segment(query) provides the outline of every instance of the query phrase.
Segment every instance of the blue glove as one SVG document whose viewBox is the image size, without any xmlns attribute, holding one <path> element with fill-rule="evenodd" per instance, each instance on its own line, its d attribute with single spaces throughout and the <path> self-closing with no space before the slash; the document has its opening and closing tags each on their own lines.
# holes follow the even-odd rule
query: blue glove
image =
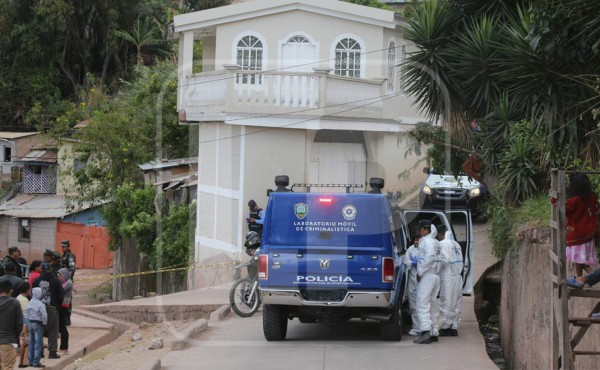
<svg viewBox="0 0 600 370">
<path fill-rule="evenodd" d="M 413 267 L 417 267 L 417 257 L 413 255 L 409 256 L 411 262 L 411 266 Z"/>
</svg>

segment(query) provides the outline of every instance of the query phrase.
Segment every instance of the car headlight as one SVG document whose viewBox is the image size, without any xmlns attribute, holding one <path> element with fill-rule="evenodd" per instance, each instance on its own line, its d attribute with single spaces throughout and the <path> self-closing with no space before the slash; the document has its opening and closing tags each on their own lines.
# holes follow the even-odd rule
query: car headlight
<svg viewBox="0 0 600 370">
<path fill-rule="evenodd" d="M 481 195 L 481 189 L 478 187 L 474 188 L 469 191 L 469 196 L 472 198 L 477 197 Z"/>
<path fill-rule="evenodd" d="M 423 193 L 428 194 L 426 195 L 431 195 L 432 193 L 432 192 L 431 188 L 427 185 L 426 184 L 423 188 Z"/>
</svg>

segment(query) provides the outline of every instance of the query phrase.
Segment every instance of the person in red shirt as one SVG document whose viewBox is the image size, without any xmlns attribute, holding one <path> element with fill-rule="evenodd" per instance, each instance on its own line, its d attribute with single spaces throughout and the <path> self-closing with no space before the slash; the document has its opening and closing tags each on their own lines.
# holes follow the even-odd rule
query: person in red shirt
<svg viewBox="0 0 600 370">
<path fill-rule="evenodd" d="M 41 261 L 37 260 L 33 260 L 30 266 L 29 281 L 30 285 L 33 286 L 33 282 L 40 276 L 41 272 Z"/>
<path fill-rule="evenodd" d="M 600 207 L 598 203 L 597 194 L 592 191 L 591 182 L 586 174 L 576 173 L 570 177 L 567 189 L 566 214 L 566 240 L 567 244 L 566 251 L 566 255 L 567 261 L 575 264 L 576 277 L 581 277 L 584 269 L 588 274 L 592 272 L 591 266 L 598 263 L 596 252 L 594 239 L 598 231 L 598 227 Z"/>
</svg>

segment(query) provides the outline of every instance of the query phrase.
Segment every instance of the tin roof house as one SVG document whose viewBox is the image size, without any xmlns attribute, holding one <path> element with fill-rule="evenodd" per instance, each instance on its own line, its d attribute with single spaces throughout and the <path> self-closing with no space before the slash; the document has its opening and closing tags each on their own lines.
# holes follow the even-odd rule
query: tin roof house
<svg viewBox="0 0 600 370">
<path fill-rule="evenodd" d="M 197 192 L 197 224 L 195 240 L 195 264 L 230 263 L 241 256 L 248 200 L 254 199 L 262 206 L 266 205 L 266 189 L 272 187 L 275 175 L 288 175 L 292 183 L 360 184 L 363 192 L 370 177 L 385 177 L 385 190 L 393 192 L 412 190 L 425 178 L 422 173 L 403 180 L 398 175 L 414 166 L 416 157 L 405 157 L 406 145 L 398 137 L 426 119 L 413 104 L 414 99 L 405 93 L 405 77 L 402 64 L 413 46 L 404 38 L 405 22 L 394 12 L 333 0 L 257 0 L 175 16 L 174 21 L 175 35 L 179 38 L 178 107 L 180 123 L 199 125 L 199 146 Z M 231 279 L 231 268 L 223 267 L 221 273 L 196 268 L 190 275 L 190 288 L 218 284 Z M 202 60 L 194 60 L 194 49 L 202 44 Z"/>
</svg>

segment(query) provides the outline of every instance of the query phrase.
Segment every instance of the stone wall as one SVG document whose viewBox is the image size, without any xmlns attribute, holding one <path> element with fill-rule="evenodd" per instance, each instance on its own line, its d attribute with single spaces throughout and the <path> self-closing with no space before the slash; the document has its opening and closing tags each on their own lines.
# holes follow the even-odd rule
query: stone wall
<svg viewBox="0 0 600 370">
<path fill-rule="evenodd" d="M 500 329 L 503 351 L 510 369 L 550 369 L 552 358 L 552 320 L 551 311 L 552 285 L 550 280 L 551 272 L 551 262 L 548 252 L 550 248 L 550 229 L 529 228 L 519 232 L 519 248 L 511 250 L 505 257 L 502 278 L 502 293 L 500 313 Z M 598 300 L 587 298 L 570 298 L 570 317 L 588 316 Z M 576 350 L 600 351 L 600 328 L 596 327 L 591 328 L 578 346 Z M 600 369 L 600 356 L 578 356 L 575 363 L 576 369 Z M 572 337 L 579 328 L 571 328 Z"/>
</svg>

